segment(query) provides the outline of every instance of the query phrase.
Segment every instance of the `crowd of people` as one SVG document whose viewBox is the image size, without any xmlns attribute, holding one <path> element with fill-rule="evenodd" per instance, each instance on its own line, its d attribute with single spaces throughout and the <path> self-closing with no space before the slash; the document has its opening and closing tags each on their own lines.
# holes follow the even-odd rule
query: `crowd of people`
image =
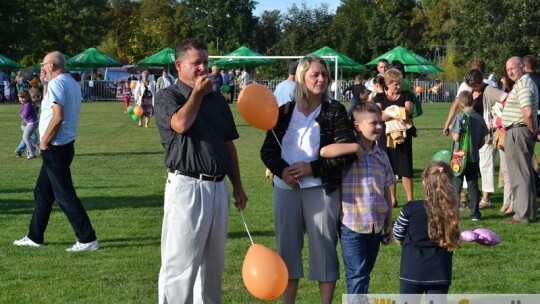
<svg viewBox="0 0 540 304">
<path fill-rule="evenodd" d="M 321 303 L 331 303 L 340 274 L 337 242 L 341 243 L 347 290 L 351 301 L 362 300 L 369 291 L 370 275 L 375 266 L 380 244 L 389 244 L 394 239 L 401 247 L 400 294 L 425 294 L 435 299 L 444 298 L 452 281 L 452 256 L 459 243 L 460 212 L 467 209 L 465 203 L 460 206 L 460 194 L 466 178 L 469 195 L 470 219 L 476 222 L 481 219 L 480 209 L 491 207 L 490 194 L 494 192 L 494 160 L 497 149 L 501 149 L 501 170 L 504 182 L 504 201 L 500 211 L 514 214 L 504 222 L 521 223 L 535 221 L 537 209 L 533 148 L 538 137 L 538 75 L 534 73 L 537 63 L 533 56 L 509 58 L 501 75 L 505 90 L 500 90 L 484 80 L 485 63 L 474 60 L 442 130 L 467 154 L 460 174 L 446 161 L 431 162 L 422 174 L 423 199 L 416 201 L 413 192 L 413 138 L 417 136 L 413 118 L 414 96 L 401 62 L 381 60 L 377 65 L 378 75 L 364 84 L 360 77 L 351 89 L 355 104 L 348 110 L 330 96 L 330 71 L 327 61 L 317 56 L 309 55 L 290 63 L 287 78 L 275 90 L 279 113 L 276 127 L 268 132 L 260 149 L 260 158 L 271 173 L 276 248 L 287 267 L 289 279 L 282 297 L 284 303 L 295 303 L 300 279 L 304 277 L 303 255 L 304 239 L 307 234 L 309 257 L 309 279 L 318 282 Z M 216 65 L 208 72 L 208 49 L 203 41 L 187 38 L 176 47 L 174 64 L 179 77 L 175 79 L 165 72 L 154 82 L 145 70 L 134 89 L 129 81 L 121 86 L 126 99 L 126 110 L 132 95 L 144 111 L 138 127 L 147 126 L 154 115 L 164 151 L 164 161 L 168 173 L 165 185 L 159 280 L 159 303 L 221 303 L 230 196 L 225 177 L 230 179 L 235 206 L 240 210 L 246 208 L 248 198 L 243 188 L 235 143 L 239 135 L 222 89 L 226 85 L 241 89 L 251 82 L 248 72 L 220 71 Z M 13 242 L 18 246 L 42 247 L 52 204 L 57 200 L 71 225 L 78 241 L 66 251 L 76 252 L 97 250 L 100 246 L 90 220 L 73 186 L 70 169 L 73 158 L 82 94 L 81 86 L 65 71 L 65 59 L 58 51 L 46 55 L 41 66 L 40 80 L 44 85 L 43 92 L 19 90 L 24 145 L 29 159 L 35 158 L 38 149 L 44 161 L 34 191 L 35 207 L 26 237 Z M 396 191 L 397 180 L 401 180 L 407 201 L 393 225 L 392 212 L 398 205 Z M 497 132 L 505 135 L 500 146 L 492 146 Z M 42 97 L 40 118 L 34 103 Z M 482 180 L 482 196 L 478 184 L 479 176 Z M 39 125 L 40 140 L 34 134 Z M 17 148 L 17 157 L 25 151 Z"/>
</svg>

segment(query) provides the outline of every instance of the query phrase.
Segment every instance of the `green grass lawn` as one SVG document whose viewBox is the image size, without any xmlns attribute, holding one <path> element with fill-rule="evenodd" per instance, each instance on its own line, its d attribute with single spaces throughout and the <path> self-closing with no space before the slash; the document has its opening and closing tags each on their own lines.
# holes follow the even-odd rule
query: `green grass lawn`
<svg viewBox="0 0 540 304">
<path fill-rule="evenodd" d="M 163 151 L 153 119 L 149 129 L 138 128 L 128 115 L 124 114 L 122 103 L 83 103 L 72 171 L 75 187 L 90 216 L 102 247 L 96 252 L 72 254 L 63 251 L 77 241 L 64 214 L 55 205 L 46 234 L 44 248 L 17 248 L 11 243 L 26 234 L 33 207 L 33 190 L 41 162 L 40 158 L 30 160 L 16 158 L 14 151 L 21 137 L 18 105 L 0 105 L 0 174 L 0 303 L 157 303 L 157 282 L 160 263 L 160 240 L 164 183 L 167 171 L 163 163 Z M 502 189 L 492 196 L 493 207 L 483 211 L 482 220 L 473 224 L 463 213 L 462 229 L 488 228 L 497 233 L 503 242 L 495 247 L 484 247 L 474 243 L 463 243 L 454 256 L 454 277 L 450 293 L 538 293 L 540 284 L 540 236 L 538 223 L 518 225 L 500 223 L 504 216 L 498 213 L 502 201 Z M 246 124 L 238 113 L 236 105 L 231 105 L 241 138 L 236 141 L 244 186 L 249 198 L 248 207 L 243 214 L 255 242 L 274 249 L 271 183 L 264 176 L 265 168 L 259 158 L 259 150 L 265 133 Z M 423 198 L 419 176 L 436 151 L 451 148 L 451 140 L 442 134 L 442 129 L 450 103 L 445 103 L 424 104 L 424 115 L 414 120 L 420 134 L 414 140 L 415 198 Z M 232 207 L 231 211 L 223 288 L 225 303 L 263 303 L 249 294 L 242 281 L 241 271 L 243 259 L 251 244 L 238 213 Z M 398 293 L 400 250 L 396 243 L 382 247 L 371 280 L 370 293 Z M 298 303 L 315 303 L 319 302 L 317 283 L 302 279 L 298 295 Z M 334 303 L 340 302 L 346 288 L 343 277 L 338 282 Z M 404 190 L 398 184 L 398 197 L 402 206 L 405 201 Z M 394 211 L 394 219 L 399 212 L 399 208 Z"/>
</svg>

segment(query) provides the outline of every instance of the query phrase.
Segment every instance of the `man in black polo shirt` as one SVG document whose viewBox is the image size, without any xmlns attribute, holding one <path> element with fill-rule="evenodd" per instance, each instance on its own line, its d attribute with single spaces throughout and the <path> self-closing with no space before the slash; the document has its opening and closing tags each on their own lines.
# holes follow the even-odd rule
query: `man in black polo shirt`
<svg viewBox="0 0 540 304">
<path fill-rule="evenodd" d="M 178 80 L 176 84 L 158 92 L 155 101 L 156 121 L 165 151 L 165 163 L 168 168 L 168 176 L 165 189 L 164 210 L 161 251 L 162 264 L 159 276 L 159 303 L 222 303 L 221 284 L 224 265 L 229 209 L 229 191 L 223 176 L 228 175 L 233 187 L 236 208 L 245 209 L 247 197 L 242 187 L 236 150 L 233 140 L 239 137 L 228 104 L 220 94 L 213 91 L 211 81 L 208 76 L 208 55 L 206 43 L 193 39 L 183 40 L 176 48 L 175 65 L 178 72 Z"/>
</svg>

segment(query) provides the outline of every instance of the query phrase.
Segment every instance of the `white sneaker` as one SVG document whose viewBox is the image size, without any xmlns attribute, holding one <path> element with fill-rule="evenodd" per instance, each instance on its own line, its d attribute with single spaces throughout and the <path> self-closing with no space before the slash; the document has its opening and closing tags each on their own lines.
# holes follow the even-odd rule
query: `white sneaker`
<svg viewBox="0 0 540 304">
<path fill-rule="evenodd" d="M 71 248 L 66 249 L 66 251 L 71 252 L 76 252 L 93 251 L 99 249 L 99 244 L 98 240 L 95 240 L 95 241 L 87 243 L 81 243 L 77 241 Z"/>
<path fill-rule="evenodd" d="M 45 245 L 36 243 L 30 239 L 26 236 L 19 240 L 15 240 L 13 243 L 14 245 L 19 246 L 38 247 L 42 247 Z"/>
</svg>

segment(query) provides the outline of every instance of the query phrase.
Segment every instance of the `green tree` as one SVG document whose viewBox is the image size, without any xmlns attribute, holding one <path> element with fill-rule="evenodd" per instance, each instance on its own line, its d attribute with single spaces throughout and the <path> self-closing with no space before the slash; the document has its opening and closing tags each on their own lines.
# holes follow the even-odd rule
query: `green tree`
<svg viewBox="0 0 540 304">
<path fill-rule="evenodd" d="M 331 34 L 329 30 L 331 26 L 334 15 L 328 12 L 328 5 L 324 4 L 317 8 L 309 8 L 306 3 L 302 3 L 300 7 L 294 4 L 288 9 L 283 26 L 283 31 L 284 35 L 282 40 L 269 50 L 272 54 L 281 55 L 299 55 L 307 54 L 316 50 L 327 44 L 331 41 Z M 334 45 L 329 46 L 334 47 Z"/>
<path fill-rule="evenodd" d="M 108 9 L 108 0 L 85 1 L 81 0 L 51 0 L 47 1 L 29 0 L 14 0 L 12 1 L 2 1 L 0 8 L 0 16 L 3 23 L 0 32 L 1 45 L 6 45 L 7 54 L 12 54 L 15 60 L 19 60 L 22 65 L 28 67 L 40 61 L 46 53 L 57 50 L 71 56 L 87 47 L 98 45 L 103 38 L 107 23 L 102 13 Z"/>
<path fill-rule="evenodd" d="M 282 17 L 279 10 L 275 10 L 271 11 L 265 11 L 261 14 L 254 32 L 255 50 L 260 53 L 266 53 L 269 48 L 279 42 L 279 40 L 283 38 L 282 31 Z"/>
<path fill-rule="evenodd" d="M 414 51 L 422 50 L 426 47 L 421 44 L 425 24 L 426 20 L 421 9 L 414 0 L 373 0 L 374 6 L 372 10 L 371 17 L 368 23 L 368 44 L 373 56 L 377 56 L 399 45 Z"/>
<path fill-rule="evenodd" d="M 337 9 L 335 18 L 331 26 L 332 39 L 333 43 L 339 51 L 346 54 L 360 63 L 369 62 L 372 58 L 372 54 L 369 48 L 368 41 L 372 38 L 368 36 L 368 24 L 373 6 L 373 1 L 369 0 L 342 0 L 342 4 Z"/>
<path fill-rule="evenodd" d="M 189 36 L 202 39 L 208 43 L 212 53 L 224 53 L 229 52 L 244 44 L 248 44 L 253 47 L 253 31 L 257 23 L 257 20 L 252 13 L 257 2 L 252 0 L 225 0 L 221 1 L 209 0 L 187 0 L 182 3 L 185 7 L 185 22 L 184 26 L 188 27 L 187 31 Z"/>
<path fill-rule="evenodd" d="M 451 40 L 456 44 L 465 46 L 457 51 L 456 61 L 467 66 L 472 59 L 482 59 L 486 61 L 488 70 L 498 70 L 510 56 L 515 55 L 538 54 L 540 50 L 540 2 L 532 0 L 480 0 L 476 1 L 468 0 L 455 0 L 452 7 L 452 18 L 455 22 L 455 29 Z"/>
</svg>

